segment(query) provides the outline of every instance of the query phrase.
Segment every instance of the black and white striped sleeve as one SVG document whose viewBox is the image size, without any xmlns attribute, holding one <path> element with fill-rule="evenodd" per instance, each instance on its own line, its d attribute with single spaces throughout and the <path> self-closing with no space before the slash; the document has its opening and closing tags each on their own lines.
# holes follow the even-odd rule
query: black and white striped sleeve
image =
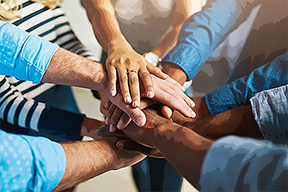
<svg viewBox="0 0 288 192">
<path fill-rule="evenodd" d="M 21 92 L 14 87 L 14 86 L 10 84 L 6 76 L 0 74 L 0 119 L 4 120 L 13 125 L 36 131 L 42 133 L 48 133 L 54 135 L 59 136 L 67 140 L 76 140 L 80 139 L 80 129 L 82 121 L 83 121 L 84 115 L 70 112 L 51 107 L 42 102 L 38 102 L 32 99 L 28 99 L 27 97 L 23 96 Z"/>
</svg>

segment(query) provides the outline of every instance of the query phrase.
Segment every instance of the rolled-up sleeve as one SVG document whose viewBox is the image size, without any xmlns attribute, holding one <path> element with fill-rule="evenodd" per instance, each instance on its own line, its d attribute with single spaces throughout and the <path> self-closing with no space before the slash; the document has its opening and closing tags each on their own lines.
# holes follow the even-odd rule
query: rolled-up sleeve
<svg viewBox="0 0 288 192">
<path fill-rule="evenodd" d="M 203 164 L 202 173 L 200 181 L 201 191 L 288 191 L 287 185 L 288 165 L 288 151 L 286 147 L 282 145 L 274 145 L 270 143 L 246 138 L 242 138 L 234 136 L 228 136 L 230 137 L 225 137 L 215 142 L 212 146 L 207 154 Z"/>
<path fill-rule="evenodd" d="M 269 140 L 277 144 L 288 144 L 288 85 L 268 90 L 263 91 L 254 95 L 250 100 L 251 105 L 254 116 L 259 128 L 266 140 Z"/>
<path fill-rule="evenodd" d="M 284 54 L 279 56 L 272 61 L 254 70 L 247 76 L 240 78 L 213 91 L 206 94 L 205 96 L 206 102 L 208 109 L 212 115 L 214 115 L 225 111 L 239 106 L 248 103 L 250 98 L 256 93 L 261 91 L 270 89 L 278 87 L 284 85 L 288 83 L 288 51 Z"/>
<path fill-rule="evenodd" d="M 54 53 L 58 48 L 59 46 L 55 44 L 49 42 L 37 36 L 30 34 L 7 22 L 0 21 L 0 58 L 1 56 L 0 65 L 0 74 L 3 75 L 13 76 L 18 79 L 31 81 L 34 83 L 39 83 L 41 80 L 44 73 L 47 68 L 52 57 Z"/>
<path fill-rule="evenodd" d="M 45 138 L 10 134 L 0 130 L 0 178 L 0 191 L 40 191 L 38 192 L 50 191 L 54 189 L 60 181 L 65 171 L 66 160 L 65 153 L 60 144 L 51 141 Z"/>
<path fill-rule="evenodd" d="M 213 51 L 228 35 L 231 32 L 241 23 L 247 19 L 247 17 L 252 9 L 260 1 L 250 0 L 209 0 L 203 10 L 193 15 L 184 23 L 179 36 L 177 44 L 167 55 L 163 60 L 165 62 L 169 62 L 174 63 L 181 67 L 186 73 L 189 79 L 192 79 L 200 69 L 202 65 L 211 55 Z"/>
</svg>

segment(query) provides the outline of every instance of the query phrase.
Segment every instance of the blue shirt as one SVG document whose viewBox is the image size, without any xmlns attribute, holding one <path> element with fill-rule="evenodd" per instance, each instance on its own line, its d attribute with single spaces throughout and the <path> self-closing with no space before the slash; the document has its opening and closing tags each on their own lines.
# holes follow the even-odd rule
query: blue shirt
<svg viewBox="0 0 288 192">
<path fill-rule="evenodd" d="M 206 103 L 209 110 L 212 115 L 228 110 L 249 102 L 249 99 L 256 93 L 265 90 L 277 87 L 284 85 L 288 83 L 288 51 L 286 53 L 278 57 L 271 62 L 256 69 L 251 72 L 250 75 L 244 77 L 236 80 L 229 84 L 227 84 L 205 95 Z"/>
<path fill-rule="evenodd" d="M 263 91 L 256 94 L 250 100 L 253 114 L 258 125 L 267 142 L 232 136 L 225 137 L 215 142 L 210 149 L 204 161 L 200 183 L 202 191 L 287 191 L 288 187 L 287 183 L 288 177 L 288 152 L 287 148 L 288 140 L 288 86 L 284 85 L 273 89 Z"/>
<path fill-rule="evenodd" d="M 186 73 L 189 79 L 192 79 L 200 69 L 203 64 L 211 55 L 213 51 L 228 35 L 231 32 L 239 26 L 242 22 L 246 20 L 253 8 L 260 3 L 260 1 L 254 0 L 209 0 L 203 10 L 197 13 L 192 16 L 184 23 L 178 38 L 177 44 L 167 55 L 163 60 L 165 62 L 169 62 L 174 63 L 181 67 Z"/>
<path fill-rule="evenodd" d="M 45 138 L 9 134 L 1 130 L 0 131 L 0 161 L 0 172 L 1 176 L 0 183 L 0 191 L 14 190 L 21 191 L 51 191 L 60 182 L 65 170 L 66 160 L 65 153 L 60 144 L 51 141 Z M 7 22 L 0 21 L 0 74 L 14 76 L 19 79 L 25 80 L 29 80 L 35 83 L 39 83 L 49 63 L 54 52 L 58 49 L 58 45 L 50 43 L 36 36 L 27 33 Z"/>
<path fill-rule="evenodd" d="M 272 89 L 263 91 L 257 94 L 250 99 L 253 114 L 260 130 L 266 140 L 268 140 L 276 144 L 281 144 L 288 145 L 288 87 L 287 83 L 286 85 Z"/>
<path fill-rule="evenodd" d="M 4 75 L 13 76 L 18 79 L 31 81 L 34 83 L 39 83 L 54 53 L 59 47 L 57 44 L 53 44 L 37 36 L 30 34 L 7 22 L 1 21 L 0 22 L 0 75 Z"/>
<path fill-rule="evenodd" d="M 42 137 L 35 137 L 11 134 L 7 133 L 0 129 L 0 191 L 31 191 L 35 192 L 37 191 L 41 192 L 54 190 L 64 174 L 66 162 L 65 153 L 61 145 Z"/>
</svg>

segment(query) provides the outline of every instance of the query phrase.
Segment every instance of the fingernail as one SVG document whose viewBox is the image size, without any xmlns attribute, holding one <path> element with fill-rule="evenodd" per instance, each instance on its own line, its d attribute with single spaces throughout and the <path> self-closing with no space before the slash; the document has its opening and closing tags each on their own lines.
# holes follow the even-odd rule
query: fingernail
<svg viewBox="0 0 288 192">
<path fill-rule="evenodd" d="M 125 103 L 129 103 L 129 105 L 132 101 L 130 97 L 126 97 L 125 99 Z"/>
<path fill-rule="evenodd" d="M 116 91 L 114 90 L 113 89 L 110 93 L 112 97 L 113 95 L 113 98 L 116 94 Z"/>
<path fill-rule="evenodd" d="M 195 118 L 196 117 L 196 113 L 193 111 L 190 113 L 192 118 Z"/>
<path fill-rule="evenodd" d="M 108 102 L 107 102 L 104 107 L 107 111 L 108 110 L 109 104 Z"/>
<path fill-rule="evenodd" d="M 117 127 L 118 129 L 122 127 L 123 126 L 123 122 L 124 121 L 120 120 L 117 125 Z"/>
<path fill-rule="evenodd" d="M 105 123 L 107 126 L 109 124 L 109 120 L 110 119 L 106 118 Z"/>
<path fill-rule="evenodd" d="M 172 115 L 172 111 L 169 111 L 168 114 L 170 118 Z"/>
<path fill-rule="evenodd" d="M 149 91 L 147 94 L 148 98 L 153 98 L 154 96 L 154 92 L 153 91 Z"/>
<path fill-rule="evenodd" d="M 194 102 L 190 102 L 190 106 L 195 107 L 195 103 Z"/>
<path fill-rule="evenodd" d="M 166 76 L 166 78 L 169 78 L 170 76 L 168 74 L 164 73 Z"/>
<path fill-rule="evenodd" d="M 143 118 L 139 118 L 136 120 L 136 124 L 141 127 L 142 126 L 146 123 L 145 122 Z"/>
<path fill-rule="evenodd" d="M 120 149 L 124 149 L 124 143 L 122 142 L 118 142 L 117 146 L 119 150 Z"/>
<path fill-rule="evenodd" d="M 109 128 L 109 132 L 113 132 L 114 130 L 112 124 L 110 124 Z"/>
<path fill-rule="evenodd" d="M 138 107 L 139 105 L 139 104 L 138 100 L 137 100 L 133 102 L 133 107 Z"/>
</svg>

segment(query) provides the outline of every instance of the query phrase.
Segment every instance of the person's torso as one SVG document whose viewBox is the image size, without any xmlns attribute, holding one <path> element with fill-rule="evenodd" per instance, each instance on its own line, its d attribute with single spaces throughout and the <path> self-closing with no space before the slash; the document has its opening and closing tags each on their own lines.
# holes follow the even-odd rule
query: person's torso
<svg viewBox="0 0 288 192">
<path fill-rule="evenodd" d="M 118 21 L 121 30 L 124 35 L 128 41 L 136 51 L 142 54 L 153 49 L 158 44 L 161 39 L 170 28 L 172 21 L 173 13 L 173 9 L 175 5 L 176 0 L 111 0 L 114 7 L 116 17 Z"/>
</svg>

